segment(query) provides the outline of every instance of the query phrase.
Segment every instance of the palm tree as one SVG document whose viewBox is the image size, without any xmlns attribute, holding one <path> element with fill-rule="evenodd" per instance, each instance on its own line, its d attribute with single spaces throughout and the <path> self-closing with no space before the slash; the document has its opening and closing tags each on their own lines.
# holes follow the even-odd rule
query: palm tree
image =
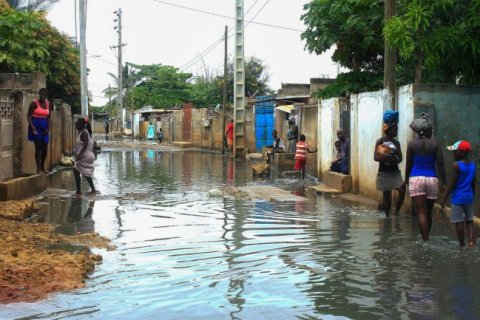
<svg viewBox="0 0 480 320">
<path fill-rule="evenodd" d="M 60 0 L 7 0 L 8 4 L 13 8 L 17 10 L 33 11 L 48 10 L 50 6 L 59 1 Z"/>
</svg>

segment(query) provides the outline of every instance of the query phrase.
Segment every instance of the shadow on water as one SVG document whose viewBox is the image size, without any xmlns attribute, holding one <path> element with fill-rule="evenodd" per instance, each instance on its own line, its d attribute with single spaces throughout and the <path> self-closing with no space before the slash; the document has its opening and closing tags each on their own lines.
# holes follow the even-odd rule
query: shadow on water
<svg viewBox="0 0 480 320">
<path fill-rule="evenodd" d="M 10 305 L 0 310 L 0 318 L 57 319 L 65 318 L 126 319 L 317 319 L 321 318 L 368 319 L 432 319 L 447 318 L 476 319 L 480 313 L 480 277 L 477 270 L 480 259 L 479 250 L 459 250 L 450 228 L 434 225 L 431 243 L 425 245 L 419 239 L 416 221 L 409 217 L 385 218 L 378 211 L 349 203 L 337 198 L 319 197 L 307 191 L 305 186 L 314 181 L 300 182 L 296 179 L 252 180 L 250 164 L 224 156 L 197 152 L 172 152 L 147 150 L 131 152 L 102 152 L 96 162 L 95 185 L 103 193 L 93 198 L 73 198 L 67 195 L 50 195 L 44 201 L 49 209 L 41 219 L 58 225 L 57 231 L 67 234 L 94 231 L 111 238 L 118 250 L 104 253 L 104 260 L 82 290 L 54 295 L 47 300 L 31 304 Z M 256 186 L 279 186 L 308 201 L 271 202 L 209 197 L 208 190 L 231 186 Z M 52 188 L 74 190 L 73 175 L 67 170 L 51 178 Z"/>
</svg>

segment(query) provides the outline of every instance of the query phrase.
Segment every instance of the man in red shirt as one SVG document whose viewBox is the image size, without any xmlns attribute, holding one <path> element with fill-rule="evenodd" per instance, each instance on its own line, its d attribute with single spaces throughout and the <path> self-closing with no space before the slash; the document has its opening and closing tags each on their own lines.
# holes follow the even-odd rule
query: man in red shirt
<svg viewBox="0 0 480 320">
<path fill-rule="evenodd" d="M 233 152 L 233 146 L 234 128 L 233 119 L 229 119 L 229 123 L 227 125 L 225 134 L 227 137 L 227 145 L 231 152 Z"/>
</svg>

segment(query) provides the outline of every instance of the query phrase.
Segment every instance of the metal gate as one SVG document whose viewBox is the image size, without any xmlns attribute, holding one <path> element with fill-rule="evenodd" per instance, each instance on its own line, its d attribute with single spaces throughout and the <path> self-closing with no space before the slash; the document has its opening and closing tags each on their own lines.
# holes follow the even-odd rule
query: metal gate
<svg viewBox="0 0 480 320">
<path fill-rule="evenodd" d="M 261 152 L 263 147 L 268 145 L 272 145 L 273 141 L 272 132 L 274 128 L 274 110 L 275 102 L 273 96 L 258 96 L 256 100 L 255 111 L 255 122 L 256 144 L 256 151 Z"/>
<path fill-rule="evenodd" d="M 193 105 L 191 104 L 184 104 L 183 109 L 183 141 L 191 142 L 192 140 L 192 111 Z"/>
<path fill-rule="evenodd" d="M 7 178 L 13 178 L 13 111 L 14 103 L 13 99 L 4 97 L 0 99 L 0 180 L 3 180 Z"/>
</svg>

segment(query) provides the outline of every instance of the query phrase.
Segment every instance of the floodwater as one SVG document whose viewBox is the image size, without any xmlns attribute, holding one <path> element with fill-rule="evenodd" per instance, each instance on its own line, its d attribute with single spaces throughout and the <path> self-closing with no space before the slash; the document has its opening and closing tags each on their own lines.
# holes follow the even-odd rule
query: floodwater
<svg viewBox="0 0 480 320">
<path fill-rule="evenodd" d="M 110 238 L 117 247 L 115 251 L 94 250 L 105 258 L 86 282 L 86 288 L 72 292 L 55 294 L 40 302 L 4 305 L 0 309 L 0 319 L 479 319 L 480 313 L 480 280 L 478 269 L 480 254 L 477 249 L 459 250 L 450 226 L 435 225 L 432 231 L 433 239 L 427 246 L 420 242 L 415 219 L 407 217 L 387 220 L 375 210 L 307 193 L 308 202 L 277 202 L 236 200 L 209 197 L 208 190 L 225 186 L 273 184 L 303 196 L 304 188 L 293 180 L 253 181 L 248 164 L 215 154 L 196 152 L 135 151 L 131 152 L 112 151 L 100 154 L 96 163 L 96 185 L 103 194 L 87 199 L 74 199 L 66 195 L 50 195 L 45 200 L 51 208 L 43 220 L 59 223 L 58 231 L 68 233 L 94 231 Z M 66 170 L 52 177 L 52 188 L 73 190 L 73 175 Z"/>
</svg>

